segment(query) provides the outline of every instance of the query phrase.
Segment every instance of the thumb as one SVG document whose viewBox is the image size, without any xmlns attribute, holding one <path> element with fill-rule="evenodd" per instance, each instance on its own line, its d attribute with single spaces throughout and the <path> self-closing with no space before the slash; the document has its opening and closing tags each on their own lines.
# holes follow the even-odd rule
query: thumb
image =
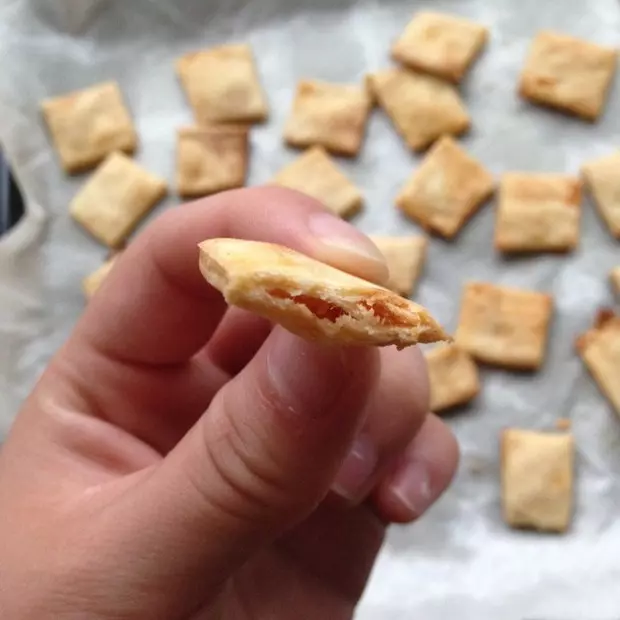
<svg viewBox="0 0 620 620">
<path fill-rule="evenodd" d="M 190 432 L 164 460 L 147 482 L 149 489 L 142 508 L 152 512 L 148 519 L 150 532 L 159 539 L 149 553 L 161 553 L 168 569 L 174 574 L 173 562 L 177 562 L 186 579 L 191 565 L 204 590 L 208 583 L 217 585 L 256 550 L 308 516 L 327 493 L 360 425 L 366 399 L 378 378 L 379 356 L 375 349 L 331 347 L 307 342 L 280 328 L 275 328 L 251 363 L 219 392 L 206 412 Z"/>
</svg>

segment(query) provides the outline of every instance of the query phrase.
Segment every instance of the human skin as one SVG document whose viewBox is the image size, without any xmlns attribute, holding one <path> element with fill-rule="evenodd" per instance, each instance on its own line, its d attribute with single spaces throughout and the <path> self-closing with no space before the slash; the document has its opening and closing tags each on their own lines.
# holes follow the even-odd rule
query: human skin
<svg viewBox="0 0 620 620">
<path fill-rule="evenodd" d="M 389 523 L 414 521 L 440 496 L 452 478 L 459 457 L 454 437 L 438 418 L 428 413 L 428 384 L 420 351 L 327 346 L 310 343 L 243 311 L 229 308 L 199 274 L 197 242 L 210 237 L 237 237 L 280 243 L 379 284 L 387 279 L 385 263 L 367 238 L 301 194 L 270 187 L 229 192 L 167 211 L 132 242 L 89 305 L 64 347 L 56 354 L 23 407 L 0 454 L 0 617 L 13 619 L 102 620 L 239 618 L 352 618 Z"/>
</svg>

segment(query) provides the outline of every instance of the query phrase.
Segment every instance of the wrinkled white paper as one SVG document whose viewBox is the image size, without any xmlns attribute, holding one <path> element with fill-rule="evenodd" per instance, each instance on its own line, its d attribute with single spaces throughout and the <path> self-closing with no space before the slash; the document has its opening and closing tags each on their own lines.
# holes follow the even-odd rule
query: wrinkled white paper
<svg viewBox="0 0 620 620">
<path fill-rule="evenodd" d="M 538 29 L 551 28 L 606 44 L 618 44 L 620 5 L 614 0 L 519 0 L 295 0 L 108 0 L 0 0 L 0 135 L 28 199 L 28 218 L 0 244 L 0 421 L 3 432 L 55 349 L 63 342 L 84 307 L 80 280 L 100 264 L 106 252 L 69 220 L 66 206 L 84 178 L 66 178 L 61 172 L 41 122 L 37 103 L 43 98 L 111 79 L 119 80 L 135 118 L 142 143 L 138 160 L 160 175 L 173 180 L 174 129 L 193 120 L 173 72 L 173 59 L 186 51 L 222 42 L 247 41 L 253 45 L 272 110 L 270 122 L 252 133 L 251 183 L 261 183 L 296 155 L 282 146 L 281 135 L 297 78 L 307 77 L 346 82 L 361 80 L 366 72 L 389 65 L 388 46 L 417 8 L 444 10 L 468 16 L 489 26 L 492 40 L 461 89 L 473 116 L 473 131 L 462 142 L 496 174 L 508 169 L 577 173 L 582 162 L 620 146 L 620 91 L 616 83 L 603 119 L 596 126 L 528 105 L 515 96 L 515 84 L 530 39 Z M 575 336 L 587 328 L 597 307 L 614 303 L 606 281 L 608 270 L 620 261 L 619 251 L 587 200 L 584 206 L 581 248 L 571 255 L 503 261 L 491 249 L 494 204 L 486 205 L 453 243 L 433 239 L 418 297 L 450 328 L 455 328 L 463 282 L 474 278 L 551 292 L 557 304 L 546 365 L 540 373 L 527 375 L 483 369 L 484 393 L 473 406 L 449 419 L 462 445 L 462 463 L 455 486 L 417 526 L 392 529 L 359 613 L 360 619 L 489 620 L 617 620 L 620 616 L 620 496 L 617 479 L 620 468 L 620 424 L 577 359 L 573 346 Z M 558 417 L 571 418 L 578 447 L 577 512 L 572 530 L 562 537 L 508 531 L 500 519 L 498 481 L 498 433 L 506 425 L 549 429 Z M 341 164 L 365 192 L 368 208 L 355 222 L 365 232 L 398 233 L 417 228 L 402 219 L 393 205 L 394 195 L 420 159 L 407 151 L 384 116 L 377 111 L 370 122 L 366 145 L 359 160 Z M 172 197 L 155 212 L 176 206 Z"/>
</svg>

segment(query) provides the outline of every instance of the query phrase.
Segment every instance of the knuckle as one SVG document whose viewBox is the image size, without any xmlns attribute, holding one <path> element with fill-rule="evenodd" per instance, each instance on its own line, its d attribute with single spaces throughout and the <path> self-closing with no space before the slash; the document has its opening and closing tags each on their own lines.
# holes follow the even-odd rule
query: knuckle
<svg viewBox="0 0 620 620">
<path fill-rule="evenodd" d="M 310 508 L 315 504 L 307 500 L 295 487 L 287 470 L 285 459 L 274 438 L 264 436 L 258 426 L 245 421 L 232 410 L 228 415 L 224 405 L 223 414 L 211 419 L 205 419 L 200 432 L 203 458 L 197 459 L 202 465 L 194 470 L 193 485 L 210 507 L 229 518 L 244 522 L 266 522 L 276 514 L 283 518 L 289 513 L 296 514 L 310 503 Z M 205 475 L 205 462 L 212 475 Z"/>
</svg>

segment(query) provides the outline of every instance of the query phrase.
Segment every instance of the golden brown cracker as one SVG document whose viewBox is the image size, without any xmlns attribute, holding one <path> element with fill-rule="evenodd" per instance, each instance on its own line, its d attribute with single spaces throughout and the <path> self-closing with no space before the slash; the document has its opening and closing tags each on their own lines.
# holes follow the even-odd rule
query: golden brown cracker
<svg viewBox="0 0 620 620">
<path fill-rule="evenodd" d="M 539 292 L 522 290 L 480 282 L 472 282 L 465 286 L 461 307 L 459 323 L 455 338 L 456 343 L 476 359 L 482 362 L 503 367 L 530 370 L 539 368 L 543 364 L 553 307 L 553 300 L 549 295 Z"/>
<path fill-rule="evenodd" d="M 438 141 L 428 153 L 420 166 L 413 174 L 396 198 L 397 206 L 407 215 L 416 221 L 426 229 L 447 238 L 453 238 L 466 222 L 492 193 L 494 188 L 494 180 L 491 174 L 476 160 L 468 154 L 450 137 L 444 137 Z"/>
<path fill-rule="evenodd" d="M 596 120 L 602 112 L 616 67 L 617 50 L 601 46 L 571 36 L 543 30 L 533 40 L 521 75 L 519 91 L 522 96 L 536 103 L 547 105 L 592 121 Z"/>
<path fill-rule="evenodd" d="M 479 393 L 480 387 L 478 367 L 468 353 L 455 344 L 437 346 L 425 354 L 428 370 L 430 389 L 430 409 L 435 413 L 468 403 Z"/>
<path fill-rule="evenodd" d="M 248 128 L 224 125 L 216 126 L 188 127 L 179 130 L 177 141 L 177 176 L 176 183 L 179 195 L 186 198 L 200 197 L 243 186 L 246 180 L 249 145 L 248 147 Z"/>
<path fill-rule="evenodd" d="M 388 284 L 389 289 L 403 296 L 408 297 L 414 292 L 424 264 L 428 242 L 426 238 L 418 235 L 412 235 L 399 237 L 385 236 L 375 236 L 371 235 L 371 239 L 385 257 L 390 276 Z"/>
<path fill-rule="evenodd" d="M 45 100 L 41 104 L 43 116 L 47 124 L 64 170 L 72 174 L 93 168 L 114 151 L 122 151 L 129 154 L 133 153 L 137 146 L 138 139 L 131 117 L 126 107 L 118 84 L 114 82 L 105 82 L 82 90 Z"/>
<path fill-rule="evenodd" d="M 458 16 L 421 10 L 413 18 L 397 41 L 393 44 L 391 52 L 394 59 L 417 70 L 422 71 L 453 82 L 460 82 L 464 75 L 483 48 L 488 36 L 487 28 L 470 20 Z"/>
<path fill-rule="evenodd" d="M 368 80 L 373 95 L 391 119 L 397 130 L 411 149 L 415 151 L 424 150 L 440 137 L 446 135 L 459 135 L 467 131 L 470 125 L 470 117 L 457 91 L 454 86 L 435 77 L 405 69 L 392 68 L 369 75 Z"/>
<path fill-rule="evenodd" d="M 501 457 L 502 509 L 505 522 L 513 528 L 529 528 L 542 531 L 565 532 L 569 527 L 573 512 L 574 462 L 574 441 L 572 435 L 565 433 L 551 433 L 517 429 L 508 429 L 503 432 L 501 440 Z"/>
<path fill-rule="evenodd" d="M 194 113 L 197 123 L 204 124 L 235 122 L 244 122 L 251 123 L 264 121 L 268 115 L 268 107 L 265 95 L 261 87 L 251 47 L 244 44 L 230 44 L 194 52 L 185 55 L 177 60 L 176 70 Z"/>
<path fill-rule="evenodd" d="M 401 348 L 421 342 L 432 342 L 448 338 L 443 330 L 426 309 L 395 294 L 388 290 L 319 262 L 292 250 L 274 244 L 234 239 L 212 239 L 200 243 L 200 268 L 203 275 L 213 286 L 222 292 L 228 303 L 250 311 L 282 325 L 290 331 L 306 339 L 364 346 L 383 346 L 394 345 Z"/>
<path fill-rule="evenodd" d="M 352 216 L 362 208 L 363 200 L 361 192 L 341 171 L 333 160 L 321 147 L 312 147 L 291 163 L 285 167 L 273 178 L 272 183 L 276 185 L 299 191 L 319 201 L 331 212 L 344 218 Z"/>
<path fill-rule="evenodd" d="M 511 253 L 544 252 L 567 252 L 577 247 L 579 239 L 581 194 L 581 183 L 579 179 L 567 175 L 530 173 L 505 173 L 501 179 L 495 233 L 495 247 L 502 252 Z"/>
<path fill-rule="evenodd" d="M 607 397 L 618 415 L 620 415 L 620 383 L 618 379 L 620 372 L 620 318 L 610 311 L 604 310 L 599 313 L 593 327 L 581 336 L 577 342 L 577 349 L 583 361 L 595 380 L 603 394 Z"/>
<path fill-rule="evenodd" d="M 362 144 L 371 103 L 367 89 L 359 86 L 307 80 L 302 80 L 298 85 L 292 111 L 287 121 L 284 132 L 285 141 L 291 146 L 302 148 L 318 145 L 334 153 L 350 156 L 357 155 Z"/>
<path fill-rule="evenodd" d="M 165 196 L 167 189 L 166 182 L 143 168 L 131 159 L 120 153 L 113 153 L 103 162 L 86 182 L 71 202 L 70 211 L 72 217 L 101 242 L 111 247 L 115 247 L 124 242 L 143 217 Z"/>
</svg>

